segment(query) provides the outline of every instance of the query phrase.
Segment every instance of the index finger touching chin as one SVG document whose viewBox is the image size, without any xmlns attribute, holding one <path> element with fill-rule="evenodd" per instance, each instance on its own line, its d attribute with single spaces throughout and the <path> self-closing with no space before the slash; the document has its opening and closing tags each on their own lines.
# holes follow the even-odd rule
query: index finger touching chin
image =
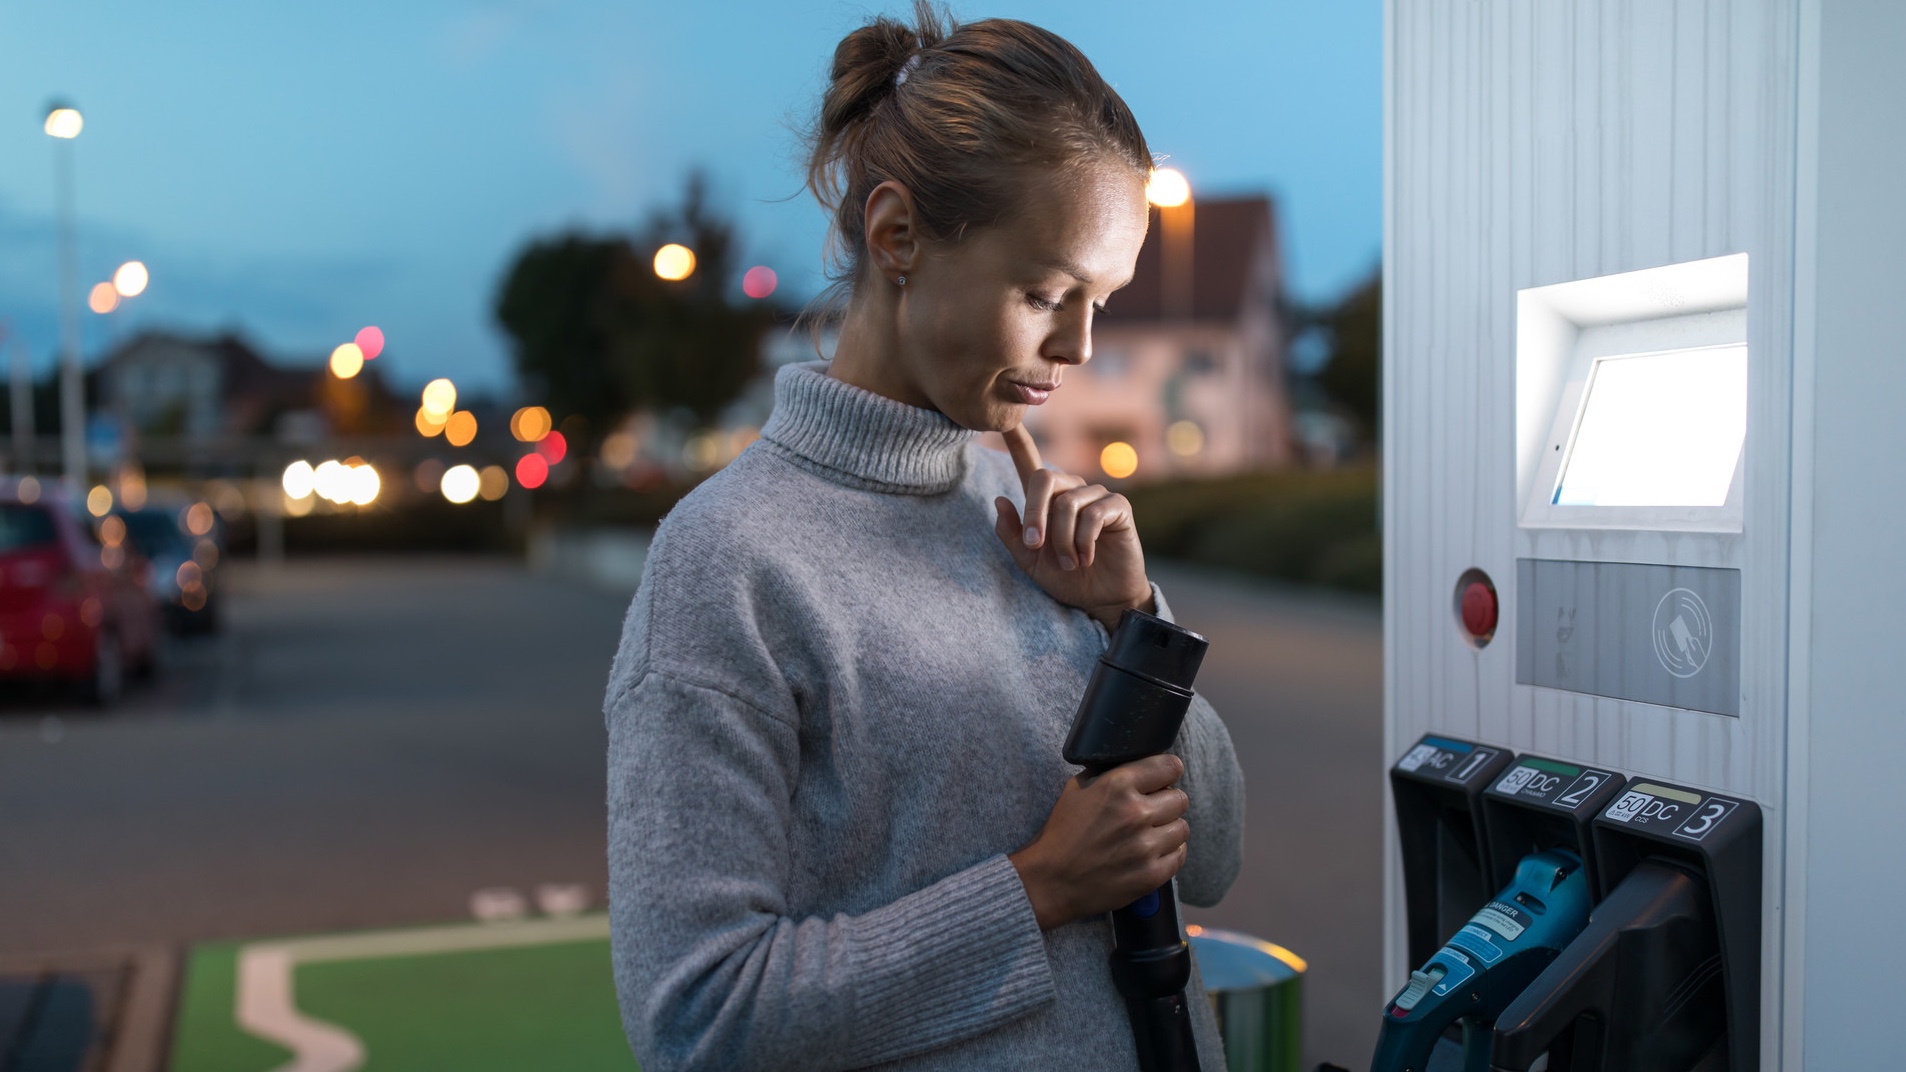
<svg viewBox="0 0 1906 1072">
<path fill-rule="evenodd" d="M 1037 446 L 1030 433 L 1022 423 L 1002 431 L 1002 435 L 1022 481 L 1038 471 L 1043 465 Z"/>
</svg>

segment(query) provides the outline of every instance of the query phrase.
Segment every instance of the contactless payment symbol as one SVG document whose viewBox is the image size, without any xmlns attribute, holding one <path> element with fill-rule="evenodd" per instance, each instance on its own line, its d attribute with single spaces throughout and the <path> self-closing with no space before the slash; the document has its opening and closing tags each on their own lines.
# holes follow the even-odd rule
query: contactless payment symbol
<svg viewBox="0 0 1906 1072">
<path fill-rule="evenodd" d="M 1653 640 L 1655 651 L 1663 667 L 1676 678 L 1689 678 L 1699 673 L 1706 665 L 1711 653 L 1713 634 L 1712 618 L 1705 603 L 1697 593 L 1685 587 L 1677 587 L 1666 593 L 1657 605 L 1653 621 Z"/>
</svg>

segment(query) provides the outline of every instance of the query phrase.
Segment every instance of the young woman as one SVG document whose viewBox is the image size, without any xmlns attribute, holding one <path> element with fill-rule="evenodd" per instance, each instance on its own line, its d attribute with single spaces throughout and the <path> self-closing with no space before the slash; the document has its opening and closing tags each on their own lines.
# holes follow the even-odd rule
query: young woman
<svg viewBox="0 0 1906 1072">
<path fill-rule="evenodd" d="M 1044 466 L 1021 417 L 1090 357 L 1092 314 L 1131 277 L 1148 221 L 1143 189 L 1153 161 L 1131 112 L 1074 46 L 1045 30 L 1007 19 L 955 26 L 922 3 L 911 26 L 881 17 L 840 43 L 811 149 L 810 184 L 833 216 L 839 284 L 848 299 L 835 358 L 780 368 L 773 412 L 758 441 L 682 500 L 658 528 L 609 681 L 609 848 L 615 972 L 625 1029 L 645 1072 L 681 1069 L 1135 1069 L 1131 1027 L 1108 970 L 1109 912 L 1175 877 L 1186 903 L 1216 904 L 1239 869 L 1243 782 L 1225 728 L 1206 700 L 1196 698 L 1174 751 L 1081 781 L 1060 748 L 1095 662 L 1126 607 L 1171 618 L 1164 596 L 1148 579 L 1130 503 L 1104 487 Z M 1224 1067 L 1214 1021 L 1195 978 L 1190 1001 L 1205 1069 Z M 985 429 L 1004 433 L 1011 457 L 974 442 Z"/>
</svg>

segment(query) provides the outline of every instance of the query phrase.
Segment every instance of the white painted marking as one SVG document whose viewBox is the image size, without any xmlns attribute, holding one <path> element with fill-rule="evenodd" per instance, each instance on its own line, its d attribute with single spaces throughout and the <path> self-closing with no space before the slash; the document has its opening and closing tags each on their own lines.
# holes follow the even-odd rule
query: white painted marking
<svg viewBox="0 0 1906 1072">
<path fill-rule="evenodd" d="M 567 917 L 576 915 L 588 908 L 590 899 L 587 888 L 580 884 L 542 884 L 535 887 L 534 896 L 539 911 L 550 917 Z"/>
<path fill-rule="evenodd" d="M 556 919 L 500 921 L 257 943 L 240 948 L 238 959 L 235 1019 L 244 1030 L 290 1049 L 295 1058 L 272 1072 L 352 1072 L 362 1066 L 366 1053 L 361 1041 L 340 1027 L 304 1016 L 296 1010 L 291 977 L 297 964 L 509 948 L 608 938 L 611 929 L 607 915 Z"/>
<path fill-rule="evenodd" d="M 293 953 L 282 944 L 260 944 L 243 947 L 238 958 L 235 1018 L 241 1029 L 293 1051 L 293 1061 L 277 1067 L 273 1072 L 350 1072 L 362 1066 L 365 1056 L 364 1046 L 356 1036 L 334 1025 L 308 1018 L 297 1012 L 292 994 Z"/>
<path fill-rule="evenodd" d="M 470 897 L 470 912 L 476 919 L 488 921 L 519 919 L 528 915 L 528 901 L 519 890 L 508 887 L 494 887 L 476 890 Z"/>
</svg>

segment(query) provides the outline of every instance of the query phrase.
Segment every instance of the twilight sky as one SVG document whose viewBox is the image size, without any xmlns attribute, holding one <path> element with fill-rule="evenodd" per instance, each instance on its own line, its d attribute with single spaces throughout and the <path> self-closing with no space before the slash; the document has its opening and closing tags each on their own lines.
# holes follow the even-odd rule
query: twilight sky
<svg viewBox="0 0 1906 1072">
<path fill-rule="evenodd" d="M 40 124 L 50 98 L 69 97 L 86 117 L 76 149 L 81 291 L 130 258 L 149 264 L 151 289 L 106 317 L 83 312 L 87 359 L 141 326 L 193 331 L 238 328 L 277 361 L 313 362 L 368 323 L 386 330 L 385 374 L 404 386 L 446 374 L 473 388 L 508 389 L 512 381 L 505 344 L 488 311 L 501 271 L 529 237 L 566 227 L 631 228 L 653 207 L 677 200 L 688 168 L 707 168 L 721 208 L 738 220 L 748 258 L 778 271 L 784 297 L 803 300 L 819 289 L 823 215 L 801 188 L 795 134 L 817 106 L 833 44 L 872 13 L 906 11 L 900 3 L 605 0 L 335 0 L 306 4 L 207 0 L 141 6 L 95 0 L 0 0 L 0 317 L 40 369 L 50 366 L 58 339 L 53 146 Z M 1304 299 L 1329 298 L 1375 266 L 1381 238 L 1381 11 L 1377 0 L 1136 3 L 1125 0 L 1018 0 L 954 5 L 962 19 L 1004 15 L 1042 24 L 1077 43 L 1134 108 L 1152 148 L 1188 174 L 1197 193 L 1268 192 L 1276 198 L 1291 289 Z"/>
</svg>

